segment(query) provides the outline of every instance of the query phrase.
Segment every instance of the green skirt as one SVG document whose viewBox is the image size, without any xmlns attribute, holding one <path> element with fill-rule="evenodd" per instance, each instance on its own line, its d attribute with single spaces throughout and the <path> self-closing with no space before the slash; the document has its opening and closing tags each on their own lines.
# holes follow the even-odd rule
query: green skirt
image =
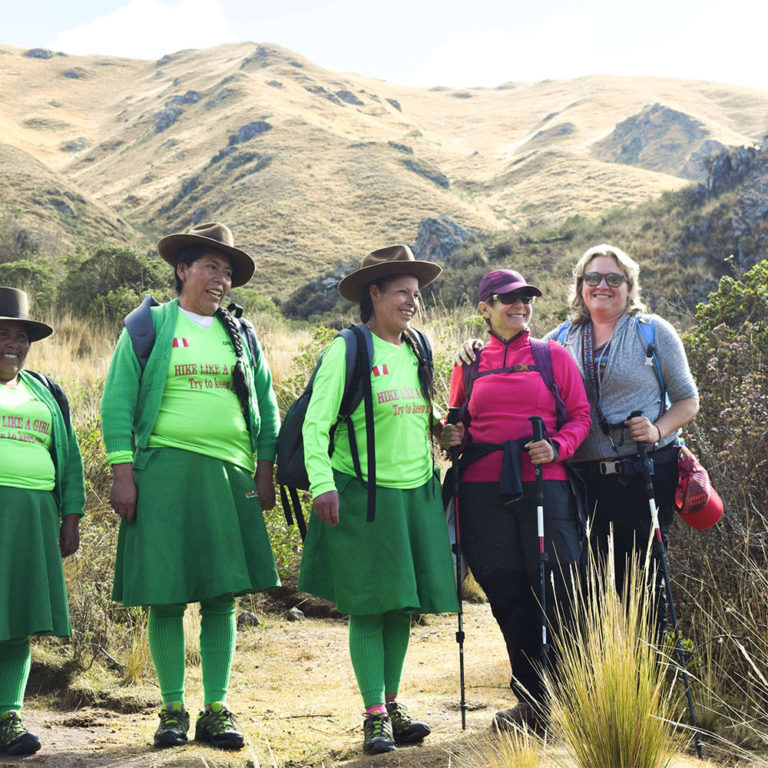
<svg viewBox="0 0 768 768">
<path fill-rule="evenodd" d="M 339 524 L 333 528 L 313 514 L 310 520 L 301 563 L 298 588 L 333 602 L 342 613 L 354 615 L 376 614 L 399 610 L 414 613 L 454 612 L 458 610 L 452 558 L 438 478 L 434 476 L 422 487 L 408 490 L 377 487 L 375 521 L 366 522 L 367 491 L 355 477 L 333 472 L 340 499 Z"/>
<path fill-rule="evenodd" d="M 197 602 L 228 593 L 242 594 L 264 590 L 280 585 L 263 515 L 251 474 L 233 464 L 185 450 L 163 447 L 148 450 L 143 468 L 134 470 L 138 493 L 136 520 L 131 524 L 121 521 L 117 549 L 112 598 L 127 606 L 171 604 Z"/>
<path fill-rule="evenodd" d="M 56 502 L 52 492 L 0 486 L 0 641 L 22 638 L 32 635 L 53 635 L 65 637 L 71 634 L 66 590 L 58 541 L 60 524 Z"/>
</svg>

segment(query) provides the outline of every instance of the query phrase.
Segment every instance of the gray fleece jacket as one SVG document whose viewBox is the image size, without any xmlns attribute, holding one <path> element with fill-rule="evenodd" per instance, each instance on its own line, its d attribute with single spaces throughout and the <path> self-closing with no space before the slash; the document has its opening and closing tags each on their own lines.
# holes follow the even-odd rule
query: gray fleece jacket
<svg viewBox="0 0 768 768">
<path fill-rule="evenodd" d="M 660 386 L 653 367 L 646 364 L 646 346 L 633 318 L 625 313 L 618 321 L 610 342 L 609 355 L 604 375 L 599 388 L 599 404 L 609 424 L 620 424 L 634 411 L 639 410 L 653 422 L 660 416 Z M 656 353 L 671 404 L 687 398 L 698 398 L 697 387 L 691 375 L 686 355 L 680 338 L 672 325 L 657 315 L 643 315 L 644 318 L 652 318 L 655 324 L 655 339 Z M 601 430 L 593 396 L 587 387 L 592 417 L 592 425 L 589 433 L 572 458 L 573 462 L 605 459 L 633 455 L 636 451 L 627 429 L 618 427 L 610 431 L 617 450 Z M 584 378 L 582 349 L 584 325 L 571 324 L 568 329 L 564 345 L 576 362 Z M 665 436 L 658 447 L 674 443 L 680 431 Z M 544 340 L 557 340 L 558 329 L 554 329 L 545 336 Z"/>
</svg>

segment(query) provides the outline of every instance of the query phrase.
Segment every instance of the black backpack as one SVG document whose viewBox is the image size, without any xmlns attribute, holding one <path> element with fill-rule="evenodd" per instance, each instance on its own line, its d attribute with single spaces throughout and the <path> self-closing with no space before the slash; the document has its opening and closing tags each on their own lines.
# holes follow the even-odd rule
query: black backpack
<svg viewBox="0 0 768 768">
<path fill-rule="evenodd" d="M 351 453 L 357 478 L 368 489 L 367 522 L 375 520 L 375 443 L 373 425 L 373 406 L 370 376 L 373 358 L 373 342 L 370 330 L 365 324 L 357 323 L 341 330 L 335 335 L 345 339 L 346 345 L 345 385 L 337 419 L 330 431 L 329 456 L 333 453 L 335 431 L 341 422 L 346 422 Z M 303 539 L 307 531 L 297 490 L 309 490 L 309 479 L 306 471 L 302 430 L 307 410 L 312 394 L 315 377 L 322 361 L 322 354 L 316 364 L 304 391 L 290 407 L 283 418 L 277 441 L 277 464 L 276 477 L 287 522 L 292 525 L 294 516 Z M 351 414 L 364 401 L 367 447 L 368 483 L 363 481 L 357 446 Z M 433 369 L 432 352 L 427 338 L 418 330 L 411 328 L 409 332 L 414 340 L 418 351 L 419 363 Z"/>
<path fill-rule="evenodd" d="M 63 391 L 56 381 L 47 375 L 26 368 L 25 372 L 36 379 L 40 383 L 49 391 L 54 398 L 61 412 L 67 432 L 71 433 L 71 419 L 68 401 Z"/>
</svg>

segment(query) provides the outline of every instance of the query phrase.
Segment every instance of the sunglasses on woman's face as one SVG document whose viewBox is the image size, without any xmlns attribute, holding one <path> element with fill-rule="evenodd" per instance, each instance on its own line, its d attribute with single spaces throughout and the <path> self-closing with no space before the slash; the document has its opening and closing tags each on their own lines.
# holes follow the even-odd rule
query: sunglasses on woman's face
<svg viewBox="0 0 768 768">
<path fill-rule="evenodd" d="M 594 287 L 599 286 L 604 278 L 607 286 L 614 288 L 619 287 L 623 282 L 628 281 L 625 275 L 621 273 L 612 272 L 610 273 L 590 272 L 582 275 L 582 280 L 586 285 Z"/>
<path fill-rule="evenodd" d="M 524 294 L 517 291 L 501 294 L 493 294 L 491 298 L 493 302 L 497 300 L 506 305 L 511 305 L 519 301 L 526 305 L 531 304 L 535 297 L 529 294 Z"/>
</svg>

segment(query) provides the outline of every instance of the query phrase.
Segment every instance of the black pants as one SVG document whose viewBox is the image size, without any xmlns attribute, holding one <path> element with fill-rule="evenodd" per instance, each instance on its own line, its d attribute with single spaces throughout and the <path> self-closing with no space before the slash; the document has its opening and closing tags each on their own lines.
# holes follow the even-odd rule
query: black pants
<svg viewBox="0 0 768 768">
<path fill-rule="evenodd" d="M 463 483 L 461 489 L 460 519 L 462 547 L 471 570 L 487 596 L 494 616 L 504 637 L 512 670 L 511 687 L 519 700 L 540 703 L 545 699 L 544 686 L 535 666 L 542 661 L 542 621 L 540 605 L 541 590 L 535 483 L 523 483 L 524 499 L 506 505 L 501 496 L 500 487 L 497 483 Z M 549 639 L 553 628 L 557 626 L 557 613 L 567 622 L 570 616 L 570 570 L 580 562 L 582 547 L 580 526 L 577 517 L 575 502 L 568 481 L 545 481 L 544 486 L 544 530 L 545 548 L 548 558 L 546 566 L 546 601 Z M 550 652 L 549 664 L 557 664 L 555 657 Z"/>
<path fill-rule="evenodd" d="M 638 552 L 642 563 L 652 529 L 648 496 L 642 474 L 632 476 L 616 475 L 600 475 L 597 463 L 586 462 L 575 465 L 585 481 L 592 518 L 591 541 L 594 552 L 604 557 L 608 555 L 608 539 L 612 528 L 614 539 L 614 562 L 617 591 L 621 592 L 629 557 Z M 678 477 L 677 448 L 669 448 L 660 453 L 654 464 L 653 484 L 655 501 L 658 509 L 659 525 L 665 549 L 668 545 L 668 535 L 674 512 L 674 495 Z M 667 625 L 667 607 L 661 564 L 656 562 L 656 618 L 659 639 L 663 638 Z"/>
</svg>

